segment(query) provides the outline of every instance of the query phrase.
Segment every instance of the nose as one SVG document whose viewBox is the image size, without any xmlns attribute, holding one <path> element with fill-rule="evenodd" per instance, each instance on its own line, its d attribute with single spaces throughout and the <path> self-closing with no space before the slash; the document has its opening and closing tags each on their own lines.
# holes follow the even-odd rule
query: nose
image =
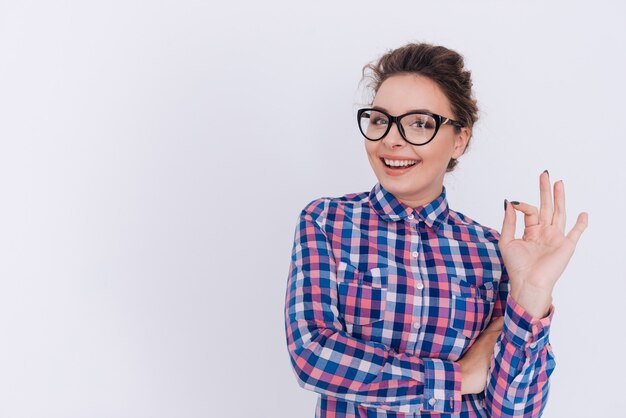
<svg viewBox="0 0 626 418">
<path fill-rule="evenodd" d="M 382 140 L 385 144 L 391 148 L 395 148 L 396 147 L 401 146 L 406 142 L 403 138 L 399 130 L 397 123 L 394 122 L 393 121 L 389 131 Z"/>
</svg>

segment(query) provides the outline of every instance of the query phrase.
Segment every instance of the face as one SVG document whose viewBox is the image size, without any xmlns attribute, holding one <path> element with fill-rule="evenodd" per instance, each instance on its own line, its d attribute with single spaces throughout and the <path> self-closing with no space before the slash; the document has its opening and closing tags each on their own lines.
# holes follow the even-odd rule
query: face
<svg viewBox="0 0 626 418">
<path fill-rule="evenodd" d="M 427 203 L 437 198 L 441 192 L 444 178 L 449 159 L 461 157 L 471 133 L 467 127 L 461 128 L 461 133 L 455 133 L 454 126 L 446 124 L 441 126 L 435 137 L 428 144 L 419 146 L 410 144 L 403 139 L 395 122 L 385 137 L 377 142 L 364 138 L 366 150 L 370 164 L 378 180 L 384 188 L 393 194 L 397 199 L 411 207 L 416 207 Z M 449 101 L 438 85 L 428 77 L 415 74 L 403 74 L 390 77 L 381 84 L 372 105 L 381 107 L 392 115 L 397 116 L 419 108 L 457 120 L 451 110 Z M 385 165 L 383 158 L 404 161 L 408 160 L 417 161 L 415 165 L 398 171 Z"/>
</svg>

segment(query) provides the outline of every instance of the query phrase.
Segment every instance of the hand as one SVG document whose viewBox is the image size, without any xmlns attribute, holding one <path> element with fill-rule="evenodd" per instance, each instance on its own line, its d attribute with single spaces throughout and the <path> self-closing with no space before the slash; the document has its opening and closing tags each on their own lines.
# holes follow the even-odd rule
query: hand
<svg viewBox="0 0 626 418">
<path fill-rule="evenodd" d="M 494 351 L 494 347 L 503 327 L 504 317 L 499 317 L 491 322 L 488 327 L 483 330 L 480 335 L 466 353 L 457 362 L 461 368 L 462 381 L 461 390 L 461 394 L 474 393 L 479 393 L 485 390 L 488 373 Z"/>
<path fill-rule="evenodd" d="M 498 245 L 511 282 L 511 296 L 534 317 L 542 318 L 546 315 L 551 304 L 552 289 L 564 270 L 574 252 L 576 244 L 588 223 L 588 215 L 585 211 L 580 213 L 574 226 L 567 235 L 564 235 L 566 219 L 564 185 L 562 179 L 554 184 L 554 209 L 553 206 L 549 175 L 547 170 L 540 174 L 540 212 L 535 206 L 522 202 L 515 205 L 511 204 L 506 206 L 502 231 Z M 521 239 L 515 239 L 516 221 L 516 209 L 524 213 L 525 230 Z"/>
</svg>

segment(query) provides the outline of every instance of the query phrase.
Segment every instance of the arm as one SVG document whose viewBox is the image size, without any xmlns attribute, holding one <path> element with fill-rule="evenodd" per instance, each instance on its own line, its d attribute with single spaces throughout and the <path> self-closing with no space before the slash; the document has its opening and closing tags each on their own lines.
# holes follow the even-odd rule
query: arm
<svg viewBox="0 0 626 418">
<path fill-rule="evenodd" d="M 509 292 L 509 278 L 504 267 L 500 283 L 498 300 L 494 309 L 494 317 L 504 315 L 503 329 L 496 343 L 488 375 L 485 391 L 485 405 L 491 417 L 540 417 L 547 402 L 549 387 L 549 378 L 556 365 L 553 353 L 548 339 L 551 321 L 554 313 L 554 306 L 550 305 L 548 314 L 543 318 L 534 317 L 520 305 Z"/>
<path fill-rule="evenodd" d="M 301 387 L 310 390 L 349 401 L 405 413 L 431 411 L 459 413 L 461 405 L 461 383 L 460 366 L 454 362 L 428 358 L 420 358 L 407 353 L 399 353 L 381 343 L 359 340 L 346 332 L 338 309 L 336 263 L 326 234 L 316 219 L 323 207 L 323 201 L 314 201 L 300 215 L 296 229 L 289 272 L 285 303 L 285 325 L 288 349 L 295 374 Z"/>
<path fill-rule="evenodd" d="M 503 267 L 501 282 L 501 295 L 508 293 L 505 306 L 503 331 L 496 344 L 487 383 L 485 402 L 492 417 L 540 417 L 547 401 L 549 386 L 549 377 L 555 366 L 554 356 L 548 339 L 550 326 L 554 312 L 552 293 L 554 286 L 566 267 L 574 252 L 576 244 L 587 225 L 588 213 L 580 213 L 574 227 L 565 235 L 565 221 L 566 215 L 564 185 L 562 180 L 554 183 L 554 198 L 553 202 L 548 169 L 540 174 L 540 208 L 521 202 L 504 200 L 505 215 L 498 245 Z M 515 239 L 516 223 L 516 209 L 524 214 L 524 232 L 521 239 Z"/>
</svg>

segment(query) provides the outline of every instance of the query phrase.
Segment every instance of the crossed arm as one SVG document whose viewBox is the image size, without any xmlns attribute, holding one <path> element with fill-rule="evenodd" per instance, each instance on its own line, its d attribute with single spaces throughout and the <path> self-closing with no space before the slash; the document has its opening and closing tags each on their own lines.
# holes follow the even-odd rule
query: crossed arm
<svg viewBox="0 0 626 418">
<path fill-rule="evenodd" d="M 523 202 L 505 203 L 505 213 L 501 235 L 498 244 L 503 262 L 498 298 L 492 314 L 492 323 L 457 362 L 419 357 L 406 353 L 399 353 L 384 344 L 359 340 L 346 333 L 342 325 L 337 306 L 335 263 L 326 235 L 314 218 L 324 209 L 311 205 L 301 213 L 294 241 L 285 302 L 285 325 L 288 348 L 294 370 L 301 386 L 319 393 L 379 408 L 403 412 L 435 411 L 453 413 L 460 412 L 462 393 L 484 393 L 485 407 L 491 417 L 539 417 L 546 404 L 549 387 L 549 377 L 556 365 L 548 338 L 554 307 L 551 302 L 552 290 L 572 256 L 577 242 L 587 226 L 588 213 L 580 213 L 573 228 L 565 235 L 565 197 L 563 180 L 555 183 L 553 203 L 548 170 L 540 174 L 540 209 Z M 524 213 L 525 230 L 522 239 L 515 239 L 516 215 L 515 209 Z"/>
</svg>

